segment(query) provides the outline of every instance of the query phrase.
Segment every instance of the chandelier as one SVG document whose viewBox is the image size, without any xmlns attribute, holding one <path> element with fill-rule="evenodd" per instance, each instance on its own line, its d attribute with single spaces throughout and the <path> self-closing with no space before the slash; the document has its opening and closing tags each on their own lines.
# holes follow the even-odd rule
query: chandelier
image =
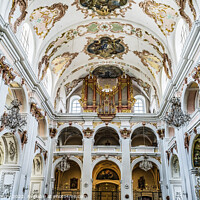
<svg viewBox="0 0 200 200">
<path fill-rule="evenodd" d="M 61 172 L 64 172 L 70 169 L 70 165 L 67 161 L 67 157 L 63 157 L 63 158 L 59 164 L 58 163 L 57 167 Z"/>
<path fill-rule="evenodd" d="M 139 166 L 142 170 L 147 171 L 151 169 L 153 167 L 152 162 L 148 161 L 146 156 L 144 156 L 144 160 L 140 162 Z"/>
<path fill-rule="evenodd" d="M 176 127 L 179 127 L 183 125 L 190 120 L 190 116 L 188 114 L 184 114 L 181 108 L 181 105 L 180 98 L 177 97 L 173 97 L 170 101 L 171 105 L 171 108 L 169 114 L 168 112 L 164 118 L 164 122 L 165 121 L 170 125 L 172 125 Z"/>
<path fill-rule="evenodd" d="M 1 126 L 6 128 L 11 129 L 14 131 L 17 129 L 22 130 L 22 127 L 26 125 L 27 123 L 25 117 L 21 117 L 23 116 L 19 113 L 20 108 L 18 107 L 22 105 L 20 101 L 18 99 L 14 99 L 11 103 L 11 107 L 6 109 L 8 110 L 8 113 L 4 112 L 4 113 L 0 120 L 1 122 Z"/>
</svg>

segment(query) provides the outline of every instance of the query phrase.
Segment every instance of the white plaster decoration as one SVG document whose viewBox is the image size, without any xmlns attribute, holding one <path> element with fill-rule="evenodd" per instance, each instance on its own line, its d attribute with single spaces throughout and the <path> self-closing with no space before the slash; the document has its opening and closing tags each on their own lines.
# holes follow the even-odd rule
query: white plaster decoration
<svg viewBox="0 0 200 200">
<path fill-rule="evenodd" d="M 15 178 L 15 172 L 2 172 L 1 176 L 0 189 L 0 197 L 3 198 L 10 198 L 12 195 L 13 189 Z"/>
</svg>

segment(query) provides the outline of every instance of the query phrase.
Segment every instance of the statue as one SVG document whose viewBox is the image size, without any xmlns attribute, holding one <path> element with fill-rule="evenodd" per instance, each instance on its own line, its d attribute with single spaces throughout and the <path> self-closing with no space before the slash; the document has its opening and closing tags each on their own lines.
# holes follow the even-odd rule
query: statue
<svg viewBox="0 0 200 200">
<path fill-rule="evenodd" d="M 145 181 L 144 176 L 143 176 L 139 178 L 138 181 L 138 188 L 142 190 L 145 189 Z"/>
</svg>

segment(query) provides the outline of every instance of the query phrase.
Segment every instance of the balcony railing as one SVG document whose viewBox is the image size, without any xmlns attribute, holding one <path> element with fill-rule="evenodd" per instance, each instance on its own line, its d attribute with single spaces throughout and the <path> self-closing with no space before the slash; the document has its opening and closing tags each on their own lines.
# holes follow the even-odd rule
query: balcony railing
<svg viewBox="0 0 200 200">
<path fill-rule="evenodd" d="M 93 191 L 92 194 L 92 200 L 108 200 L 106 199 L 111 200 L 121 200 L 121 196 L 120 191 Z"/>
<path fill-rule="evenodd" d="M 137 191 L 133 191 L 133 200 L 162 200 L 162 193 L 160 192 L 144 191 L 139 192 Z"/>
<path fill-rule="evenodd" d="M 83 146 L 79 145 L 66 145 L 64 146 L 57 146 L 56 148 L 56 152 L 83 152 Z"/>
<path fill-rule="evenodd" d="M 118 153 L 119 152 L 120 154 L 121 150 L 120 146 L 94 146 L 93 148 L 93 152 L 103 152 L 110 153 L 108 152 L 112 153 L 113 152 Z"/>
<path fill-rule="evenodd" d="M 159 152 L 159 151 L 158 147 L 148 146 L 138 146 L 136 147 L 131 147 L 131 152 L 138 153 L 155 153 Z"/>
</svg>

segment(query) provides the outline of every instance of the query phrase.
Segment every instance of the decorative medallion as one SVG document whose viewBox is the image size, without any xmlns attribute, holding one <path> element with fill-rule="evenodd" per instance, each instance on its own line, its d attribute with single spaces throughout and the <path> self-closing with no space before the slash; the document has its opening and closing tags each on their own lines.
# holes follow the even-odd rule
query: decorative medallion
<svg viewBox="0 0 200 200">
<path fill-rule="evenodd" d="M 40 7 L 34 10 L 30 16 L 30 21 L 32 22 L 34 30 L 36 31 L 36 33 L 39 37 L 44 39 L 47 35 L 48 33 L 55 24 L 58 21 L 65 15 L 66 11 L 68 8 L 68 6 L 61 3 L 57 3 L 50 6 L 42 7 Z"/>
<path fill-rule="evenodd" d="M 139 5 L 148 16 L 154 19 L 155 22 L 164 35 L 169 35 L 174 30 L 176 22 L 178 17 L 178 13 L 171 7 L 168 5 L 160 3 L 156 3 L 155 1 L 151 0 L 146 0 L 148 1 L 140 2 Z"/>
<path fill-rule="evenodd" d="M 77 10 L 81 10 L 81 12 L 85 14 L 85 18 L 87 18 L 89 16 L 93 17 L 98 16 L 102 17 L 109 16 L 115 16 L 115 17 L 119 15 L 123 17 L 125 16 L 125 12 L 129 9 L 131 9 L 132 4 L 135 3 L 133 0 L 92 0 L 75 0 L 75 2 L 71 5 L 76 5 L 77 9 Z"/>
<path fill-rule="evenodd" d="M 54 58 L 51 63 L 52 67 L 52 70 L 54 74 L 59 75 L 59 78 L 69 66 L 72 62 L 74 58 L 78 56 L 78 53 L 72 53 L 66 52 Z"/>
<path fill-rule="evenodd" d="M 122 42 L 122 37 L 114 39 L 109 38 L 111 37 L 103 36 L 105 37 L 101 37 L 94 40 L 93 38 L 86 38 L 89 39 L 88 43 L 85 47 L 85 53 L 87 53 L 91 58 L 89 59 L 93 59 L 96 56 L 98 56 L 98 58 L 105 58 L 105 59 L 109 58 L 113 58 L 117 57 L 122 59 L 122 56 L 123 54 L 128 52 L 128 46 Z"/>
</svg>

